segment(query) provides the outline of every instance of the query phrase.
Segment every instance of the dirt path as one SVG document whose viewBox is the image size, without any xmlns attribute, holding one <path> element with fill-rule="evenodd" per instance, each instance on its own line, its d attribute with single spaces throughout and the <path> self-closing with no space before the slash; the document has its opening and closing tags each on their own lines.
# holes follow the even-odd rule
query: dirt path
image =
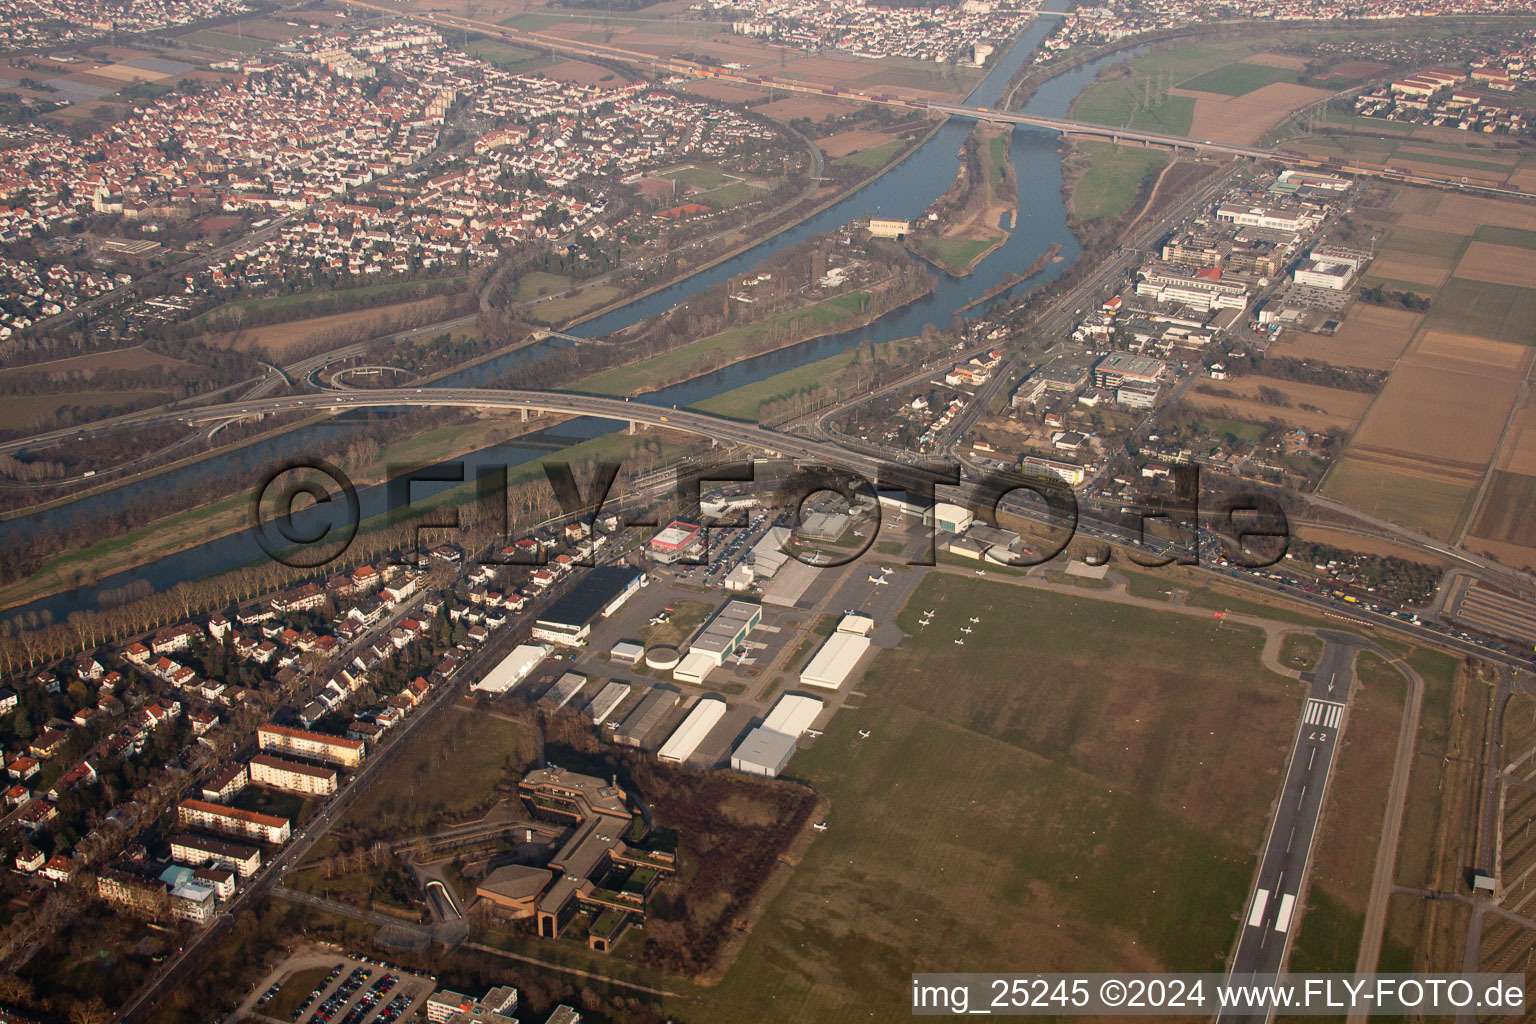
<svg viewBox="0 0 1536 1024">
<path fill-rule="evenodd" d="M 1153 208 L 1164 180 L 1172 169 L 1179 164 L 1179 160 L 1176 156 L 1175 159 L 1169 161 L 1159 175 L 1144 204 L 1136 216 L 1124 230 L 1127 234 L 1138 225 L 1148 212 Z"/>
</svg>

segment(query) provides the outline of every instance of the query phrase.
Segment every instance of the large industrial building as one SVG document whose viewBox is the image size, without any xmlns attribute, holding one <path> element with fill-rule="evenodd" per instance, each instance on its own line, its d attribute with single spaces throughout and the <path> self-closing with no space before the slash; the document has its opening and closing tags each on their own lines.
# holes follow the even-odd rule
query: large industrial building
<svg viewBox="0 0 1536 1024">
<path fill-rule="evenodd" d="M 648 544 L 648 551 L 651 558 L 659 563 L 668 564 L 675 562 L 685 557 L 701 553 L 705 536 L 701 526 L 679 520 L 674 520 L 652 537 Z"/>
<path fill-rule="evenodd" d="M 762 606 L 754 602 L 739 600 L 730 600 L 718 611 L 691 642 L 687 654 L 673 671 L 674 678 L 682 682 L 701 684 L 710 672 L 723 665 L 727 657 L 743 643 L 753 628 L 760 624 L 762 617 Z"/>
<path fill-rule="evenodd" d="M 940 531 L 956 534 L 964 533 L 975 522 L 973 513 L 961 506 L 941 501 L 923 513 L 924 526 L 936 526 Z"/>
<path fill-rule="evenodd" d="M 731 768 L 745 773 L 773 777 L 780 774 L 797 749 L 800 736 L 812 725 L 824 706 L 821 700 L 806 695 L 788 694 L 777 703 L 763 723 L 748 734 L 732 753 Z"/>
<path fill-rule="evenodd" d="M 835 690 L 842 686 L 871 645 L 870 638 L 856 633 L 838 631 L 830 636 L 800 674 L 800 684 Z"/>
<path fill-rule="evenodd" d="M 1121 352 L 1114 352 L 1104 357 L 1094 368 L 1095 383 L 1101 387 L 1118 388 L 1125 384 L 1133 384 L 1156 389 L 1166 368 L 1166 364 L 1161 359 Z"/>
<path fill-rule="evenodd" d="M 614 736 L 615 741 L 622 744 L 639 747 L 646 745 L 647 741 L 680 701 L 681 693 L 677 690 L 659 686 L 653 688 L 627 716 Z"/>
<path fill-rule="evenodd" d="M 594 725 L 602 725 L 628 695 L 632 688 L 631 684 L 611 680 L 588 704 L 584 712 L 591 718 Z"/>
<path fill-rule="evenodd" d="M 354 769 L 361 763 L 366 748 L 365 741 L 268 724 L 258 728 L 258 744 L 262 752 L 295 756 Z"/>
<path fill-rule="evenodd" d="M 677 763 L 684 762 L 692 755 L 714 727 L 725 716 L 726 704 L 723 700 L 707 697 L 697 701 L 685 719 L 660 748 L 657 755 L 659 760 Z"/>
<path fill-rule="evenodd" d="M 587 677 L 576 672 L 565 672 L 545 694 L 543 699 L 553 702 L 557 709 L 565 707 L 587 683 Z"/>
<path fill-rule="evenodd" d="M 571 591 L 557 600 L 536 620 L 531 632 L 533 639 L 566 646 L 575 646 L 584 642 L 590 633 L 592 622 L 613 614 L 640 588 L 644 573 L 631 567 L 611 566 L 591 569 Z"/>
<path fill-rule="evenodd" d="M 524 680 L 548 656 L 549 648 L 539 644 L 520 644 L 471 688 L 477 691 L 498 695 L 507 692 Z"/>
</svg>

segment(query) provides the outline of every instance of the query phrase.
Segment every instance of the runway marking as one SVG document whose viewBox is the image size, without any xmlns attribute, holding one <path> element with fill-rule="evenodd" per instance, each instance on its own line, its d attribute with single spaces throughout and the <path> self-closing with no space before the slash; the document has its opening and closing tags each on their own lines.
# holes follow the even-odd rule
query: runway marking
<svg viewBox="0 0 1536 1024">
<path fill-rule="evenodd" d="M 1304 724 L 1332 729 L 1336 729 L 1341 721 L 1345 705 L 1341 703 L 1314 698 L 1310 698 L 1307 703 L 1304 714 Z"/>
<path fill-rule="evenodd" d="M 1247 920 L 1248 927 L 1257 927 L 1261 924 L 1264 912 L 1267 906 L 1269 891 L 1261 888 L 1256 891 L 1251 912 Z"/>
<path fill-rule="evenodd" d="M 1275 931 L 1283 933 L 1287 931 L 1290 923 L 1294 907 L 1295 898 L 1294 894 L 1285 894 L 1282 898 L 1274 927 Z"/>
</svg>

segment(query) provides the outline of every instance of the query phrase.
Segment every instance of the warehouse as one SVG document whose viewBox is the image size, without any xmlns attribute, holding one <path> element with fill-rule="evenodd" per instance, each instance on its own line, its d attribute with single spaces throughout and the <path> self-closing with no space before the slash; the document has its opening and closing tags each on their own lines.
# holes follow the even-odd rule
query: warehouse
<svg viewBox="0 0 1536 1024">
<path fill-rule="evenodd" d="M 692 755 L 725 714 L 726 706 L 724 701 L 712 698 L 702 698 L 696 703 L 682 723 L 671 735 L 658 751 L 658 760 L 676 763 L 684 762 Z"/>
<path fill-rule="evenodd" d="M 645 648 L 639 643 L 632 640 L 621 640 L 612 647 L 610 654 L 613 661 L 633 665 L 639 664 L 645 653 Z"/>
<path fill-rule="evenodd" d="M 704 535 L 700 525 L 674 520 L 652 537 L 648 544 L 648 551 L 651 558 L 659 563 L 668 564 L 676 562 L 685 557 L 700 553 L 703 547 Z"/>
<path fill-rule="evenodd" d="M 835 632 L 826 641 L 800 675 L 800 684 L 836 690 L 841 687 L 872 643 L 868 638 L 854 633 Z"/>
<path fill-rule="evenodd" d="M 601 725 L 623 701 L 633 688 L 629 683 L 611 681 L 596 695 L 586 707 L 585 712 L 592 720 L 594 725 Z"/>
<path fill-rule="evenodd" d="M 868 636 L 872 631 L 875 624 L 872 617 L 858 612 L 847 612 L 839 621 L 836 627 L 836 632 L 847 633 L 852 633 L 863 636 Z"/>
<path fill-rule="evenodd" d="M 728 656 L 746 640 L 752 629 L 760 624 L 762 617 L 762 606 L 753 602 L 732 599 L 718 611 L 695 637 L 689 646 L 689 653 L 701 652 L 712 658 L 716 666 L 722 665 Z"/>
<path fill-rule="evenodd" d="M 520 644 L 471 688 L 476 691 L 499 695 L 509 691 L 526 678 L 548 656 L 549 648 L 538 644 Z"/>
<path fill-rule="evenodd" d="M 576 672 L 567 672 L 561 676 L 545 694 L 543 699 L 553 702 L 557 709 L 565 707 L 587 683 L 587 677 Z"/>
<path fill-rule="evenodd" d="M 763 727 L 752 729 L 748 735 L 734 750 L 731 757 L 731 769 L 745 773 L 769 777 L 778 777 L 797 749 L 797 738 Z"/>
<path fill-rule="evenodd" d="M 938 502 L 923 514 L 923 523 L 927 526 L 936 526 L 941 531 L 956 534 L 964 533 L 974 522 L 974 515 L 967 509 L 949 502 Z"/>
<path fill-rule="evenodd" d="M 792 693 L 786 695 L 778 701 L 762 724 L 762 727 L 797 738 L 810 728 L 825 706 L 823 701 L 812 696 Z"/>
<path fill-rule="evenodd" d="M 759 580 L 765 580 L 774 576 L 790 557 L 784 549 L 790 538 L 790 532 L 787 527 L 775 526 L 768 529 L 760 540 L 751 548 L 750 561 L 754 577 Z"/>
<path fill-rule="evenodd" d="M 576 646 L 584 643 L 590 633 L 591 623 L 614 613 L 640 588 L 644 574 L 633 567 L 614 566 L 591 569 L 571 591 L 556 601 L 536 620 L 531 632 L 533 639 L 566 646 Z"/>
<path fill-rule="evenodd" d="M 639 747 L 645 745 L 648 738 L 677 705 L 681 696 L 679 691 L 659 686 L 653 688 L 626 718 L 615 734 L 615 741 L 626 745 Z"/>
</svg>

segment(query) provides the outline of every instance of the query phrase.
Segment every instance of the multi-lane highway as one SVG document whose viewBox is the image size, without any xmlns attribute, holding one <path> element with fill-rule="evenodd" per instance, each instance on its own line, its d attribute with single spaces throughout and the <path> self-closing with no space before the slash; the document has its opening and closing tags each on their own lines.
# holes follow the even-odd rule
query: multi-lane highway
<svg viewBox="0 0 1536 1024">
<path fill-rule="evenodd" d="M 1313 672 L 1280 793 L 1248 905 L 1244 908 L 1230 973 L 1234 981 L 1281 972 L 1301 907 L 1305 877 L 1339 743 L 1344 728 L 1356 654 L 1368 642 L 1355 635 L 1325 631 L 1319 634 L 1326 643 Z M 1263 1024 L 1273 1012 L 1233 1011 L 1218 1016 L 1226 1024 Z"/>
</svg>

